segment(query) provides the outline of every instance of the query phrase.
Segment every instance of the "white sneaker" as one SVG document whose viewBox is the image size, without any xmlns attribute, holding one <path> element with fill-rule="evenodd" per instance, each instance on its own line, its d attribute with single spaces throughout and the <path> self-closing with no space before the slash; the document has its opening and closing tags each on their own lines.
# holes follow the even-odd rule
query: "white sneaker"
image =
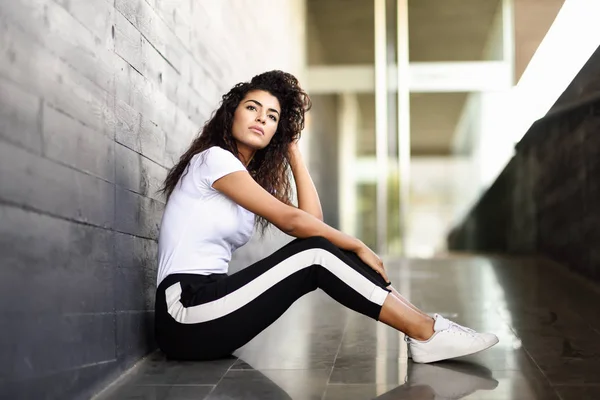
<svg viewBox="0 0 600 400">
<path fill-rule="evenodd" d="M 434 334 L 426 341 L 419 341 L 409 337 L 407 341 L 410 348 L 410 354 L 414 362 L 421 363 L 429 363 L 452 358 L 460 357 L 476 353 L 489 348 L 498 343 L 498 338 L 494 334 L 488 333 L 479 333 L 469 328 L 464 327 L 435 313 Z"/>
</svg>

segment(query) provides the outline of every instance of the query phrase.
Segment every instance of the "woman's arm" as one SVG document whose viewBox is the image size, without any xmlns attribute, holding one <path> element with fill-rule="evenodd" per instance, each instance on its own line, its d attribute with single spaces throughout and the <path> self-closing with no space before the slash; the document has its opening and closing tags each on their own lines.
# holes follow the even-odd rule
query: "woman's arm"
<svg viewBox="0 0 600 400">
<path fill-rule="evenodd" d="M 290 163 L 296 185 L 298 201 L 298 208 L 312 215 L 323 222 L 323 216 L 322 209 L 318 194 L 301 154 L 296 142 L 292 142 L 289 147 Z"/>
<path fill-rule="evenodd" d="M 380 258 L 373 252 L 360 240 L 331 227 L 312 215 L 298 208 L 284 204 L 265 190 L 251 177 L 247 171 L 239 171 L 224 176 L 213 183 L 213 187 L 241 206 L 257 215 L 263 217 L 287 234 L 299 238 L 304 238 L 316 236 L 321 236 L 327 239 L 339 248 L 356 252 L 364 262 L 384 277 L 389 282 L 383 264 Z"/>
</svg>

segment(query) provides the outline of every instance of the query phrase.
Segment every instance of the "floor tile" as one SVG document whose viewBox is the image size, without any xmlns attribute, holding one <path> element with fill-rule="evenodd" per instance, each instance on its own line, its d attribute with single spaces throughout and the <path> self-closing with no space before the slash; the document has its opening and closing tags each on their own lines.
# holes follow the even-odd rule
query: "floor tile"
<svg viewBox="0 0 600 400">
<path fill-rule="evenodd" d="M 108 391 L 94 400 L 186 400 L 199 400 L 203 399 L 214 389 L 214 385 L 199 386 L 193 385 L 172 385 L 150 386 L 139 386 L 131 384 L 125 384 Z"/>
<path fill-rule="evenodd" d="M 331 374 L 330 379 L 330 384 L 398 384 L 404 381 L 406 375 L 407 361 L 396 357 L 376 356 L 362 356 L 348 356 L 337 358 Z"/>
<path fill-rule="evenodd" d="M 133 385 L 175 385 L 182 384 L 195 385 L 216 384 L 230 367 L 235 363 L 236 359 L 232 358 L 220 360 L 203 362 L 179 361 L 169 361 L 163 358 L 157 359 L 150 359 L 144 361 L 129 374 L 128 379 Z"/>
<path fill-rule="evenodd" d="M 332 384 L 327 387 L 323 400 L 359 400 L 372 399 L 384 394 L 398 387 L 398 385 L 384 385 L 362 384 L 349 385 L 341 384 Z M 401 397 L 397 398 L 401 400 Z"/>
<path fill-rule="evenodd" d="M 324 371 L 313 371 L 307 370 L 303 371 L 279 370 L 262 371 L 250 370 L 238 370 L 228 372 L 219 383 L 213 392 L 208 396 L 206 400 L 229 399 L 245 399 L 276 400 L 283 399 L 320 400 L 325 390 L 328 373 Z"/>
<path fill-rule="evenodd" d="M 536 358 L 535 361 L 550 383 L 554 385 L 587 385 L 589 384 L 600 385 L 600 358 L 577 358 L 555 357 L 550 356 Z"/>
<path fill-rule="evenodd" d="M 556 386 L 555 388 L 560 396 L 561 400 L 596 400 L 600 399 L 600 384 L 595 386 Z"/>
</svg>

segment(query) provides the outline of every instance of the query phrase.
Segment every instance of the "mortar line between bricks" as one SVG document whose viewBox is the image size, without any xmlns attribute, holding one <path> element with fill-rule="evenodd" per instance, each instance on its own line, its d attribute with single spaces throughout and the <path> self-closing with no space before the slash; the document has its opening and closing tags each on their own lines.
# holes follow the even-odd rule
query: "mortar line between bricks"
<svg viewBox="0 0 600 400">
<path fill-rule="evenodd" d="M 14 27 L 19 30 L 21 34 L 30 40 L 34 44 L 45 50 L 50 55 L 54 57 L 66 66 L 70 68 L 80 76 L 88 81 L 99 89 L 103 91 L 107 92 L 106 88 L 100 85 L 95 81 L 84 75 L 83 71 L 81 71 L 63 57 L 61 53 L 57 53 L 54 48 L 48 46 L 34 34 L 30 32 L 17 21 L 10 19 L 4 19 Z M 57 3 L 53 0 L 54 5 L 66 11 L 73 19 L 75 21 L 79 22 L 73 15 L 60 4 Z M 82 25 L 83 28 L 89 31 L 86 27 Z M 92 34 L 92 36 L 96 36 Z"/>
<path fill-rule="evenodd" d="M 40 378 L 49 377 L 56 374 L 61 373 L 83 369 L 107 364 L 114 362 L 117 362 L 117 359 L 108 359 L 95 362 L 78 365 L 61 369 L 47 371 L 40 375 Z M 8 382 L 21 382 L 27 379 L 18 379 L 10 381 L 7 377 L 0 380 L 0 384 Z"/>
<path fill-rule="evenodd" d="M 126 191 L 133 193 L 145 198 L 155 201 L 164 205 L 167 203 L 160 200 L 146 195 L 133 190 L 126 187 L 84 170 L 79 169 L 73 166 L 43 155 L 35 152 L 18 144 L 12 142 L 4 137 L 0 136 L 0 142 L 2 142 L 18 148 L 26 152 L 27 153 L 59 165 L 68 169 L 99 180 L 104 182 L 115 186 Z M 140 155 L 148 160 L 153 161 L 132 149 L 126 146 L 123 146 L 129 149 Z M 115 141 L 115 143 L 122 145 L 121 143 Z M 168 172 L 169 169 L 163 166 Z M 162 165 L 156 163 L 157 165 L 162 167 Z"/>
<path fill-rule="evenodd" d="M 114 141 L 110 136 L 100 131 L 94 127 L 79 119 L 73 116 L 59 107 L 52 103 L 47 101 L 43 96 L 42 98 L 46 106 L 52 109 L 58 113 L 69 118 L 74 121 L 80 124 L 94 132 L 107 138 Z M 107 126 L 105 123 L 103 126 Z M 107 91 L 106 93 L 110 95 Z M 107 104 L 107 109 L 109 108 Z"/>
<path fill-rule="evenodd" d="M 142 77 L 146 79 L 147 79 L 140 71 L 127 60 L 124 58 L 119 54 L 115 52 L 115 55 L 120 58 L 136 72 Z"/>
<path fill-rule="evenodd" d="M 134 149 L 130 147 L 123 143 L 122 143 L 115 139 L 115 143 L 116 143 L 132 151 L 155 164 L 167 170 L 171 169 L 170 168 L 163 165 Z"/>
<path fill-rule="evenodd" d="M 140 34 L 143 39 L 158 53 L 173 70 L 177 72 L 177 74 L 181 76 L 181 72 L 164 56 L 160 50 L 156 48 L 154 44 L 145 35 L 138 27 L 135 23 L 128 18 L 125 14 L 123 14 L 119 8 L 115 8 L 115 11 L 120 13 Z M 171 31 L 173 35 L 177 40 L 181 41 L 174 33 L 170 28 L 165 22 L 151 6 L 147 3 L 150 8 L 157 16 L 167 28 Z M 140 75 L 144 76 L 143 74 L 136 70 Z M 136 68 L 132 66 L 132 68 Z"/>
<path fill-rule="evenodd" d="M 37 214 L 42 215 L 56 219 L 65 221 L 81 225 L 104 230 L 107 231 L 123 234 L 142 239 L 150 240 L 156 242 L 158 239 L 145 236 L 122 231 L 89 223 L 84 221 L 80 221 L 72 218 L 66 217 L 33 207 L 17 203 L 3 199 L 0 199 L 0 205 L 8 206 L 26 211 L 33 212 Z"/>
<path fill-rule="evenodd" d="M 218 81 L 221 77 L 216 76 L 209 70 L 203 67 L 202 61 L 196 57 L 194 53 L 192 48 L 187 46 L 182 38 L 177 35 L 176 33 L 163 17 L 163 16 L 154 9 L 147 0 L 140 0 L 146 2 L 150 8 L 154 13 L 162 22 L 172 34 L 174 38 L 176 38 L 181 46 L 188 54 L 191 58 L 196 64 L 196 66 L 211 76 L 211 79 Z M 115 1 L 115 11 L 120 13 L 128 21 L 133 24 L 130 20 L 122 14 L 116 7 L 116 0 Z M 149 42 L 149 41 L 140 30 L 140 34 Z M 137 27 L 135 28 L 139 31 Z M 189 87 L 193 89 L 190 85 Z M 175 69 L 178 73 L 177 69 Z"/>
</svg>

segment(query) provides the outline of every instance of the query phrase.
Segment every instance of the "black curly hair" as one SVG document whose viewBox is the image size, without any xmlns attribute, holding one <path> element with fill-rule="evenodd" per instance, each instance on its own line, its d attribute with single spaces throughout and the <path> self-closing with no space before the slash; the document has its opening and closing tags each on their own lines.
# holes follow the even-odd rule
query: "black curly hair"
<svg viewBox="0 0 600 400">
<path fill-rule="evenodd" d="M 304 90 L 300 87 L 297 79 L 291 74 L 278 70 L 274 70 L 254 76 L 250 82 L 238 83 L 226 94 L 222 98 L 221 104 L 204 126 L 200 134 L 169 172 L 161 190 L 168 198 L 186 170 L 193 156 L 213 146 L 218 146 L 229 151 L 239 159 L 236 142 L 232 133 L 232 127 L 235 111 L 241 101 L 250 91 L 261 90 L 269 93 L 278 99 L 281 109 L 281 113 L 277 129 L 270 143 L 264 148 L 257 151 L 247 168 L 251 175 L 262 187 L 281 201 L 287 204 L 291 204 L 291 184 L 288 172 L 289 160 L 288 147 L 290 143 L 299 139 L 305 122 L 305 114 L 311 107 L 311 100 Z M 269 222 L 260 216 L 256 218 L 263 234 L 268 226 Z"/>
</svg>

